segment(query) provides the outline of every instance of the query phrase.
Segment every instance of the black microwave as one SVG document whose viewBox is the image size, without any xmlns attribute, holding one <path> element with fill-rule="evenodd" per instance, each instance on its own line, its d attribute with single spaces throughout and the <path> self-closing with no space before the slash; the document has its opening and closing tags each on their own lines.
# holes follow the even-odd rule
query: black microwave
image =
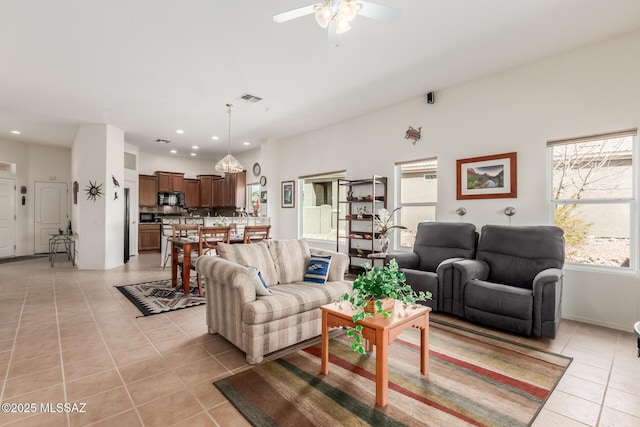
<svg viewBox="0 0 640 427">
<path fill-rule="evenodd" d="M 156 222 L 156 215 L 155 213 L 147 212 L 140 212 L 140 222 L 143 223 L 152 222 Z"/>
<path fill-rule="evenodd" d="M 158 192 L 158 201 L 157 206 L 173 206 L 184 207 L 185 203 L 185 197 L 183 192 Z"/>
</svg>

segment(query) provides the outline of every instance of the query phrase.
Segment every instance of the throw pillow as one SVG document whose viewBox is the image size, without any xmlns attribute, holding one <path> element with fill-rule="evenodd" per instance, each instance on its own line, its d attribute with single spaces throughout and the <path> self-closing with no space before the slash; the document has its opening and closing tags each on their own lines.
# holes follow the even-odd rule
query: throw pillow
<svg viewBox="0 0 640 427">
<path fill-rule="evenodd" d="M 256 267 L 250 266 L 246 266 L 247 269 L 252 278 L 257 295 L 264 296 L 272 295 L 272 292 L 268 288 L 260 272 Z"/>
<path fill-rule="evenodd" d="M 325 255 L 311 254 L 309 264 L 306 273 L 304 277 L 304 281 L 309 282 L 315 283 L 322 284 L 326 283 L 332 256 L 330 255 Z"/>
</svg>

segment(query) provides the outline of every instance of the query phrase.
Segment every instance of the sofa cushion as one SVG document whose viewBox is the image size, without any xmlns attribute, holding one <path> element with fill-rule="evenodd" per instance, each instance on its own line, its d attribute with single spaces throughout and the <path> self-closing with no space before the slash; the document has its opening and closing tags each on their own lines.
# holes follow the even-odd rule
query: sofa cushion
<svg viewBox="0 0 640 427">
<path fill-rule="evenodd" d="M 328 282 L 323 286 L 301 281 L 293 283 L 276 285 L 269 288 L 272 292 L 272 296 L 265 298 L 259 298 L 242 306 L 242 322 L 249 324 L 261 324 L 318 308 L 323 305 L 333 302 L 341 295 L 352 291 L 352 283 L 347 281 L 340 281 Z"/>
<path fill-rule="evenodd" d="M 269 251 L 271 255 L 277 278 L 277 282 L 281 284 L 303 281 L 307 268 L 310 257 L 310 252 L 306 240 L 302 239 L 292 239 L 288 240 L 273 240 L 268 243 Z"/>
<path fill-rule="evenodd" d="M 307 271 L 304 277 L 304 281 L 314 283 L 321 284 L 325 284 L 329 273 L 329 270 L 332 257 L 331 255 L 327 255 L 311 254 Z"/>
<path fill-rule="evenodd" d="M 245 266 L 252 266 L 257 268 L 261 273 L 268 287 L 277 283 L 277 276 L 273 261 L 267 245 L 263 242 L 248 244 L 232 244 L 218 243 L 217 251 L 221 258 Z"/>
</svg>

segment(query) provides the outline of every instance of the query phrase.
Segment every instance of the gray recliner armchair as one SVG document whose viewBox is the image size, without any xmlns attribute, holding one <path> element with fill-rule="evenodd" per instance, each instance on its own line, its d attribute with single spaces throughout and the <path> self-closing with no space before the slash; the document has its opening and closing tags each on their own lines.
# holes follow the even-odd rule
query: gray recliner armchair
<svg viewBox="0 0 640 427">
<path fill-rule="evenodd" d="M 465 318 L 475 322 L 524 335 L 532 335 L 540 337 L 555 338 L 560 321 L 563 282 L 564 246 L 563 230 L 555 226 L 526 226 L 518 227 L 491 225 L 484 225 L 481 230 L 476 260 L 463 260 L 454 263 L 453 267 L 461 282 L 461 299 Z"/>
<path fill-rule="evenodd" d="M 460 282 L 454 278 L 453 263 L 468 258 L 474 258 L 478 236 L 475 225 L 467 223 L 439 222 L 422 222 L 418 224 L 415 241 L 412 252 L 407 252 L 388 254 L 385 259 L 385 265 L 392 259 L 396 260 L 401 271 L 405 273 L 407 283 L 416 291 L 428 291 L 432 293 L 432 299 L 422 303 L 429 306 L 435 311 L 441 311 L 461 315 L 463 309 L 459 304 Z"/>
</svg>

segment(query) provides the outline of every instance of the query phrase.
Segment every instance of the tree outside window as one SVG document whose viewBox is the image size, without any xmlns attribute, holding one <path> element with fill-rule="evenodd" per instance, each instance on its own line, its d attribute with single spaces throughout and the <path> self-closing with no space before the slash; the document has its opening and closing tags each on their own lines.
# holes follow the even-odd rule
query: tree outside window
<svg viewBox="0 0 640 427">
<path fill-rule="evenodd" d="M 560 141 L 552 141 L 548 143 L 552 168 L 552 205 L 554 223 L 565 230 L 566 250 L 566 263 L 627 268 L 632 267 L 633 229 L 632 222 L 635 215 L 635 194 L 633 181 L 634 171 L 634 133 L 626 132 Z"/>
</svg>

